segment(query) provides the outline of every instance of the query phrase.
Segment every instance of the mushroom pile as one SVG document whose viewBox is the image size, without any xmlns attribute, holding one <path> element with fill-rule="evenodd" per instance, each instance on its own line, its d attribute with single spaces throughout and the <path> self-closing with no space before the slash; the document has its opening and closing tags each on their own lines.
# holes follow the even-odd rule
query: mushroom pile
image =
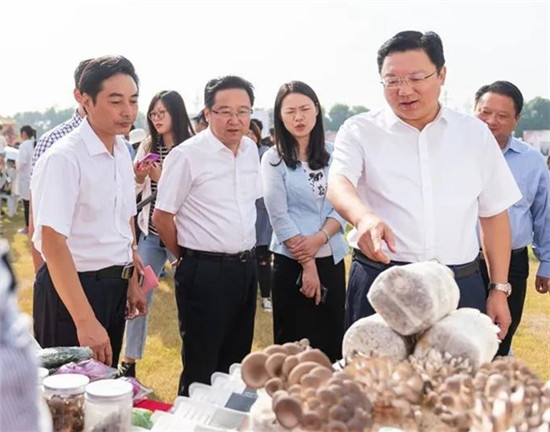
<svg viewBox="0 0 550 432">
<path fill-rule="evenodd" d="M 500 432 L 510 431 L 521 432 L 546 432 L 550 430 L 550 382 L 544 384 L 527 366 L 513 358 L 497 358 L 494 362 L 484 364 L 474 376 L 463 374 L 448 377 L 439 387 L 426 393 L 425 404 L 448 425 L 459 431 Z"/>
<path fill-rule="evenodd" d="M 249 354 L 243 361 L 241 371 L 243 380 L 249 387 L 257 389 L 263 387 L 272 398 L 272 408 L 278 422 L 286 429 L 300 428 L 306 430 L 325 431 L 350 431 L 363 430 L 371 425 L 370 411 L 371 407 L 370 402 L 358 383 L 349 375 L 343 372 L 335 372 L 328 357 L 319 350 L 310 348 L 306 339 L 299 342 L 270 346 L 262 351 Z"/>
<path fill-rule="evenodd" d="M 497 330 L 490 318 L 476 310 L 467 308 L 457 309 L 459 289 L 448 268 L 435 262 L 425 262 L 387 269 L 375 280 L 369 293 L 369 299 L 378 313 L 355 322 L 344 335 L 343 355 L 346 365 L 342 371 L 336 371 L 325 354 L 310 347 L 307 340 L 268 347 L 262 351 L 249 354 L 243 361 L 241 372 L 244 382 L 251 388 L 264 389 L 271 398 L 272 429 L 331 431 L 375 431 L 384 426 L 394 426 L 407 431 L 550 432 L 550 382 L 543 384 L 527 367 L 513 358 L 500 358 L 491 363 L 498 348 Z"/>
</svg>

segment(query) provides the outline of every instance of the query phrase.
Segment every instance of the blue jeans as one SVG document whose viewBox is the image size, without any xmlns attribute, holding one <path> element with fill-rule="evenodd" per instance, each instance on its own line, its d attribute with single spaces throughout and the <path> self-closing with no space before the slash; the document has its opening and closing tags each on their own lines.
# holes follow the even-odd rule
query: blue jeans
<svg viewBox="0 0 550 432">
<path fill-rule="evenodd" d="M 126 321 L 126 326 L 125 339 L 126 343 L 125 348 L 125 356 L 134 359 L 142 359 L 147 331 L 148 319 L 154 293 L 154 289 L 147 294 L 147 306 L 148 312 L 146 316 L 140 317 Z M 138 252 L 145 266 L 150 265 L 158 278 L 167 260 L 173 261 L 175 258 L 166 248 L 160 245 L 160 238 L 154 234 L 150 234 L 145 237 L 142 232 L 138 245 Z"/>
</svg>

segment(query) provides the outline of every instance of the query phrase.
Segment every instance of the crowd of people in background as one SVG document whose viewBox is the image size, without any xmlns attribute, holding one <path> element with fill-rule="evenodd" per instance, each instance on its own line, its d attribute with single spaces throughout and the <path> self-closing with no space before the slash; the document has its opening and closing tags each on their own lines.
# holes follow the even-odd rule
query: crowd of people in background
<svg viewBox="0 0 550 432">
<path fill-rule="evenodd" d="M 251 351 L 258 292 L 261 310 L 273 313 L 273 338 L 281 344 L 306 338 L 335 362 L 340 358 L 344 330 L 357 320 L 375 313 L 366 296 L 376 276 L 391 266 L 436 259 L 452 268 L 461 293 L 459 307 L 472 307 L 488 314 L 500 328 L 501 356 L 510 354 L 512 338 L 520 322 L 529 272 L 527 247 L 531 244 L 540 263 L 534 285 L 539 294 L 550 291 L 550 175 L 542 155 L 512 136 L 524 103 L 519 88 L 505 80 L 482 86 L 475 96 L 475 115 L 464 115 L 440 105 L 439 96 L 447 74 L 443 46 L 438 34 L 409 31 L 396 34 L 379 48 L 377 61 L 387 108 L 350 117 L 341 127 L 333 144 L 325 141 L 321 104 L 315 91 L 303 81 L 282 83 L 275 100 L 273 136 L 262 138 L 263 124 L 253 119 L 254 85 L 237 75 L 208 80 L 204 92 L 204 109 L 190 119 L 183 98 L 174 90 L 159 91 L 147 105 L 147 131 L 132 128 L 138 111 L 139 79 L 130 60 L 116 55 L 81 61 L 74 73 L 74 96 L 78 105 L 72 118 L 38 138 L 30 125 L 21 127 L 21 143 L 16 164 L 0 155 L 0 198 L 7 200 L 15 183 L 24 206 L 25 224 L 21 231 L 30 235 L 36 272 L 33 309 L 35 337 L 42 346 L 90 345 L 97 360 L 118 366 L 120 375 L 136 375 L 136 362 L 144 356 L 148 315 L 153 305 L 154 289 L 144 293 L 140 288 L 147 266 L 158 279 L 169 264 L 174 270 L 175 299 L 182 346 L 182 372 L 177 393 L 186 395 L 192 382 L 208 382 L 214 371 L 225 371 Z M 347 288 L 344 259 L 352 247 L 352 259 Z M 15 203 L 8 202 L 8 215 L 13 216 Z M 348 223 L 353 227 L 346 241 Z"/>
</svg>

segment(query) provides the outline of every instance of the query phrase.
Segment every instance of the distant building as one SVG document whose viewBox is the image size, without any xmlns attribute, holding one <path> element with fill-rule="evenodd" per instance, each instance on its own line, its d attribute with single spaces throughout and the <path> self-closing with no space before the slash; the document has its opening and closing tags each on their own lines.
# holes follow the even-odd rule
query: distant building
<svg viewBox="0 0 550 432">
<path fill-rule="evenodd" d="M 530 130 L 523 132 L 523 141 L 531 145 L 536 148 L 545 156 L 550 156 L 550 130 Z"/>
</svg>

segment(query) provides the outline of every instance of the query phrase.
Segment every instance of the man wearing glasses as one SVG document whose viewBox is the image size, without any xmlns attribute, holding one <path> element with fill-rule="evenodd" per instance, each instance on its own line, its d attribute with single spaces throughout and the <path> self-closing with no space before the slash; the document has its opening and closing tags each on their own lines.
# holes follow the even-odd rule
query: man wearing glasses
<svg viewBox="0 0 550 432">
<path fill-rule="evenodd" d="M 247 81 L 235 75 L 210 80 L 205 87 L 205 114 L 209 127 L 177 147 L 167 156 L 158 186 L 158 193 L 153 221 L 164 244 L 179 259 L 175 275 L 175 280 L 180 330 L 183 344 L 182 355 L 183 371 L 180 378 L 179 393 L 187 396 L 189 385 L 194 382 L 210 383 L 211 374 L 216 371 L 227 372 L 230 365 L 241 361 L 251 348 L 256 304 L 255 235 L 256 208 L 254 203 L 261 195 L 258 152 L 254 142 L 244 135 L 248 132 L 254 99 L 253 86 Z"/>
<path fill-rule="evenodd" d="M 540 262 L 534 284 L 537 292 L 544 294 L 550 290 L 550 175 L 540 152 L 534 148 L 513 137 L 512 133 L 517 125 L 523 105 L 523 97 L 521 91 L 509 81 L 496 81 L 490 84 L 482 86 L 475 94 L 475 115 L 486 123 L 496 140 L 513 174 L 522 193 L 522 199 L 508 210 L 512 236 L 512 248 L 508 278 L 514 290 L 508 300 L 512 318 L 512 322 L 509 332 L 500 345 L 497 355 L 509 355 L 513 336 L 520 323 L 526 294 L 527 279 L 529 275 L 529 260 L 527 246 L 532 243 L 535 247 L 533 251 Z M 482 275 L 486 281 L 487 275 L 485 262 L 481 260 Z"/>
<path fill-rule="evenodd" d="M 360 114 L 348 120 L 338 132 L 329 179 L 328 197 L 338 212 L 354 225 L 349 241 L 355 249 L 346 301 L 346 327 L 360 318 L 375 313 L 366 296 L 371 284 L 378 274 L 390 266 L 434 259 L 451 267 L 460 290 L 459 307 L 472 307 L 488 314 L 500 327 L 499 338 L 504 338 L 511 321 L 507 301 L 510 288 L 507 277 L 510 255 L 510 233 L 506 209 L 522 197 L 490 130 L 474 117 L 463 115 L 441 106 L 438 99 L 446 74 L 442 43 L 438 35 L 432 32 L 403 31 L 397 34 L 382 45 L 378 52 L 377 62 L 388 107 L 379 111 Z M 482 229 L 484 249 L 490 269 L 491 289 L 488 296 L 479 271 L 477 258 L 479 253 L 476 224 L 479 220 Z"/>
</svg>

